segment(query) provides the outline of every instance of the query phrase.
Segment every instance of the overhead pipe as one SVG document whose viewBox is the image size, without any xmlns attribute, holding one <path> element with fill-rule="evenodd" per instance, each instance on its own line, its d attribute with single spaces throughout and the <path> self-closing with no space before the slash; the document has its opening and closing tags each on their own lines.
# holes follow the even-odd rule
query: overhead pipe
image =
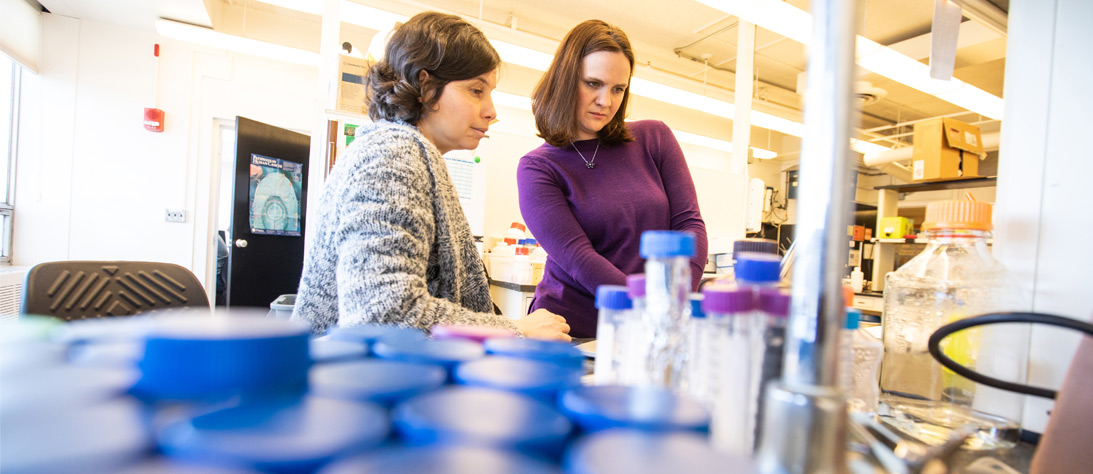
<svg viewBox="0 0 1093 474">
<path fill-rule="evenodd" d="M 913 159 L 913 145 L 899 148 L 878 152 L 864 154 L 863 161 L 866 166 L 875 167 L 894 162 Z M 999 149 L 1000 145 L 1000 132 L 982 133 L 981 140 L 985 151 L 994 151 Z"/>
<path fill-rule="evenodd" d="M 812 0 L 810 10 L 813 16 L 812 35 L 809 45 L 808 80 L 804 107 L 805 128 L 800 169 L 800 184 L 795 264 L 792 277 L 792 294 L 782 379 L 769 385 L 766 396 L 763 435 L 757 460 L 760 471 L 766 473 L 845 473 L 848 430 L 845 394 L 837 386 L 838 336 L 845 314 L 841 280 L 846 254 L 846 227 L 850 220 L 850 178 L 852 157 L 849 142 L 853 115 L 851 87 L 854 81 L 855 42 L 857 27 L 856 0 Z"/>
</svg>

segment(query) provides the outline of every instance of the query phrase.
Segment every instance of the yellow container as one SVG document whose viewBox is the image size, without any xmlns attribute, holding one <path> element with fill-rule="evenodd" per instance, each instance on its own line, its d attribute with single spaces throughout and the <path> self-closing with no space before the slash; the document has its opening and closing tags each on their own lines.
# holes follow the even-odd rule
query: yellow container
<svg viewBox="0 0 1093 474">
<path fill-rule="evenodd" d="M 878 238 L 883 239 L 902 239 L 906 235 L 913 233 L 913 220 L 903 217 L 885 217 L 881 219 L 881 223 L 877 233 Z"/>
</svg>

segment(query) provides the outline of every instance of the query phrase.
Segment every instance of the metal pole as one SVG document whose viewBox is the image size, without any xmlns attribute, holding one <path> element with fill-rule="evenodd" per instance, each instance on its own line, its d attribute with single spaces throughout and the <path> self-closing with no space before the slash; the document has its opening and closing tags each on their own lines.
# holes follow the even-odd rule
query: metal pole
<svg viewBox="0 0 1093 474">
<path fill-rule="evenodd" d="M 763 437 L 758 458 L 760 470 L 765 473 L 841 473 L 846 471 L 847 423 L 845 395 L 836 386 L 839 330 L 845 317 L 841 280 L 847 256 L 846 231 L 850 213 L 849 175 L 851 171 L 849 141 L 852 124 L 851 90 L 853 81 L 856 29 L 856 0 L 814 0 L 811 4 L 813 23 L 809 54 L 805 109 L 804 113 L 806 130 L 802 148 L 796 250 L 792 284 L 791 312 L 787 335 L 784 373 L 781 382 L 772 384 L 767 393 Z"/>
</svg>

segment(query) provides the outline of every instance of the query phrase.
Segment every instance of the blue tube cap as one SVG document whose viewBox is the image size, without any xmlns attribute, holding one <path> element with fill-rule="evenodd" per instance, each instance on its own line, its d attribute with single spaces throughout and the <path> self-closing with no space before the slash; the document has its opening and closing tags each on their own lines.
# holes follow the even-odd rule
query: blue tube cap
<svg viewBox="0 0 1093 474">
<path fill-rule="evenodd" d="M 237 395 L 258 395 L 301 394 L 306 388 L 307 372 L 311 362 L 309 352 L 309 331 L 305 326 L 286 320 L 253 316 L 203 317 L 196 315 L 160 318 L 146 336 L 143 359 L 138 363 L 142 376 L 132 391 L 145 399 L 211 399 Z"/>
<path fill-rule="evenodd" d="M 502 338 L 492 338 L 485 341 L 483 345 L 488 354 L 544 361 L 554 363 L 562 366 L 579 368 L 583 367 L 585 356 L 571 344 L 563 342 L 528 339 Z"/>
<path fill-rule="evenodd" d="M 689 397 L 676 395 L 667 390 L 655 387 L 599 386 L 582 386 L 563 392 L 559 404 L 563 412 L 585 431 L 593 432 L 614 428 L 630 428 L 648 431 L 688 431 L 707 432 L 710 422 L 710 414 L 699 402 Z"/>
<path fill-rule="evenodd" d="M 321 470 L 318 474 L 408 473 L 486 474 L 562 474 L 560 469 L 544 462 L 512 451 L 461 445 L 431 445 L 418 447 L 398 447 L 349 458 L 333 463 Z"/>
<path fill-rule="evenodd" d="M 674 472 L 685 473 L 757 473 L 755 466 L 747 457 L 729 455 L 718 451 L 713 448 L 706 436 L 684 432 L 657 433 L 634 430 L 616 429 L 592 434 L 576 441 L 567 452 L 563 463 L 567 474 L 657 474 Z"/>
<path fill-rule="evenodd" d="M 450 373 L 457 364 L 481 358 L 485 353 L 481 345 L 470 341 L 454 339 L 440 340 L 427 340 L 416 341 L 408 340 L 384 340 L 376 343 L 372 350 L 376 356 L 385 359 L 413 363 L 438 365 L 444 368 Z"/>
<path fill-rule="evenodd" d="M 336 362 L 361 359 L 366 358 L 369 353 L 369 347 L 363 343 L 359 342 L 332 339 L 324 337 L 311 340 L 309 349 L 311 358 L 316 363 Z"/>
<path fill-rule="evenodd" d="M 579 385 L 583 371 L 576 367 L 564 366 L 549 362 L 509 357 L 488 356 L 482 359 L 461 364 L 457 368 L 454 375 L 456 382 L 463 385 L 483 387 L 509 391 L 526 395 L 552 405 L 561 391 Z"/>
<path fill-rule="evenodd" d="M 736 256 L 736 261 L 734 269 L 734 276 L 737 281 L 743 283 L 764 284 L 777 283 L 780 279 L 780 270 L 781 258 L 776 255 L 761 253 L 749 252 L 745 252 Z"/>
<path fill-rule="evenodd" d="M 383 360 L 371 359 L 319 365 L 310 371 L 310 391 L 313 395 L 370 402 L 390 406 L 412 397 L 441 387 L 447 378 L 447 372 L 440 366 Z"/>
<path fill-rule="evenodd" d="M 427 339 L 427 335 L 419 329 L 402 327 L 390 325 L 368 324 L 363 326 L 342 327 L 334 328 L 328 331 L 327 335 L 320 339 L 329 339 L 354 342 L 365 344 L 371 351 L 376 342 L 387 340 L 398 340 L 421 341 Z"/>
<path fill-rule="evenodd" d="M 386 437 L 391 426 L 386 411 L 378 405 L 318 397 L 305 397 L 295 402 L 248 403 L 178 420 L 166 425 L 156 433 L 161 450 L 173 458 L 224 465 L 244 466 L 264 471 L 291 472 L 310 472 L 333 459 L 378 446 Z"/>
<path fill-rule="evenodd" d="M 694 318 L 704 318 L 706 317 L 705 313 L 702 308 L 704 300 L 704 295 L 698 293 L 694 293 L 689 296 L 689 301 L 691 309 L 691 316 Z"/>
<path fill-rule="evenodd" d="M 666 257 L 672 257 L 676 256 L 691 257 L 695 255 L 695 237 L 693 233 L 682 231 L 646 231 L 641 234 L 640 253 L 643 258 Z"/>
<path fill-rule="evenodd" d="M 601 285 L 597 287 L 595 304 L 595 308 L 602 309 L 623 310 L 632 308 L 632 302 L 628 294 L 628 287 L 619 285 Z"/>
<path fill-rule="evenodd" d="M 553 407 L 523 395 L 496 390 L 468 387 L 449 387 L 413 398 L 396 407 L 393 414 L 396 429 L 408 445 L 452 444 L 457 443 L 520 450 L 550 456 L 559 456 L 573 425 Z"/>
</svg>

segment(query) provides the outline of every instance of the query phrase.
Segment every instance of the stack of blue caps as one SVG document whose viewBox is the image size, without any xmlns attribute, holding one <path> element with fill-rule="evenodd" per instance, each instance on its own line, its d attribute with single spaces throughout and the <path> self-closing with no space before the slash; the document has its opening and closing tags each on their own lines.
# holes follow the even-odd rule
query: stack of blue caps
<svg viewBox="0 0 1093 474">
<path fill-rule="evenodd" d="M 356 456 L 331 464 L 317 474 L 408 473 L 483 474 L 560 474 L 561 470 L 555 466 L 521 454 L 510 451 L 463 445 L 429 445 L 431 446 L 398 448 L 375 453 Z"/>
<path fill-rule="evenodd" d="M 199 314 L 184 314 L 176 316 L 158 318 L 146 337 L 144 355 L 138 364 L 142 375 L 132 391 L 145 399 L 175 399 L 206 400 L 238 395 L 270 395 L 301 394 L 306 388 L 307 374 L 310 364 L 308 328 L 290 321 L 256 316 L 203 316 Z"/>
<path fill-rule="evenodd" d="M 743 283 L 762 285 L 774 284 L 780 282 L 780 272 L 781 258 L 773 254 L 750 252 L 745 252 L 735 256 L 736 260 L 734 271 L 734 276 L 737 281 Z"/>
<path fill-rule="evenodd" d="M 614 428 L 630 428 L 651 431 L 686 431 L 707 432 L 710 422 L 710 414 L 704 406 L 690 397 L 677 395 L 665 389 L 655 387 L 604 386 L 583 386 L 568 390 L 562 394 L 559 404 L 563 412 L 569 417 L 584 431 L 592 432 Z"/>
<path fill-rule="evenodd" d="M 418 341 L 406 340 L 383 340 L 376 343 L 372 350 L 376 356 L 385 359 L 414 363 L 438 365 L 444 368 L 450 377 L 456 365 L 483 357 L 485 353 L 481 345 L 467 340 L 450 339 L 446 340 L 422 340 Z"/>
<path fill-rule="evenodd" d="M 440 366 L 385 360 L 370 359 L 318 365 L 310 371 L 310 393 L 321 396 L 372 402 L 387 406 L 394 405 L 412 397 L 441 387 L 447 378 L 447 372 Z"/>
<path fill-rule="evenodd" d="M 378 341 L 404 340 L 409 341 L 421 341 L 427 339 L 427 335 L 419 329 L 402 327 L 390 325 L 369 324 L 360 326 L 330 328 L 327 335 L 317 340 L 330 340 L 354 342 L 365 345 L 370 352 Z"/>
<path fill-rule="evenodd" d="M 559 456 L 572 427 L 570 421 L 553 407 L 523 395 L 495 390 L 467 387 L 450 387 L 415 397 L 397 406 L 393 413 L 394 424 L 404 442 L 410 445 L 449 444 L 468 444 L 505 449 L 514 449 L 549 456 Z"/>
<path fill-rule="evenodd" d="M 506 338 L 502 339 L 488 339 L 483 345 L 487 354 L 538 360 L 572 368 L 582 368 L 585 358 L 583 354 L 571 344 L 563 342 L 528 339 Z"/>
<path fill-rule="evenodd" d="M 380 444 L 388 435 L 390 424 L 386 410 L 376 404 L 317 397 L 304 397 L 304 399 L 245 403 L 193 416 L 185 416 L 164 426 L 155 433 L 160 449 L 167 455 L 186 460 L 230 466 L 241 466 L 264 471 L 285 472 L 311 472 L 333 459 L 367 450 Z"/>
<path fill-rule="evenodd" d="M 510 391 L 526 395 L 546 403 L 554 404 L 560 391 L 579 385 L 583 370 L 575 367 L 559 365 L 551 362 L 511 357 L 488 356 L 482 359 L 461 364 L 457 368 L 454 374 L 454 379 L 459 384 Z"/>
<path fill-rule="evenodd" d="M 651 432 L 622 429 L 615 429 L 592 434 L 577 441 L 566 453 L 564 464 L 566 474 L 658 474 L 675 472 L 691 474 L 718 474 L 728 472 L 747 473 L 756 471 L 749 458 L 728 455 L 715 450 L 705 436 L 684 432 Z"/>
</svg>

